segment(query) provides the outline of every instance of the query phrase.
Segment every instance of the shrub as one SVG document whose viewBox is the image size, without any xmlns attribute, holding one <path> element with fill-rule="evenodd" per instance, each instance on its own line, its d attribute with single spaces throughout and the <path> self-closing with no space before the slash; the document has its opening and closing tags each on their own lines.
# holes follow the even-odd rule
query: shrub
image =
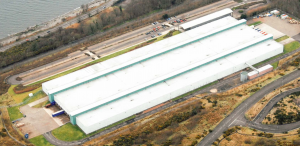
<svg viewBox="0 0 300 146">
<path fill-rule="evenodd" d="M 231 141 L 231 138 L 230 137 L 226 137 L 226 138 L 227 141 Z"/>
<path fill-rule="evenodd" d="M 251 89 L 250 92 L 255 92 L 261 89 L 258 87 L 257 88 Z"/>
<path fill-rule="evenodd" d="M 245 12 L 242 10 L 237 11 L 240 13 L 241 13 Z"/>
<path fill-rule="evenodd" d="M 197 141 L 193 141 L 191 145 L 191 146 L 195 146 L 198 142 Z"/>
<path fill-rule="evenodd" d="M 169 18 L 168 14 L 164 14 L 162 17 L 164 18 L 162 19 L 166 19 Z"/>
<path fill-rule="evenodd" d="M 247 139 L 243 142 L 246 144 L 251 144 L 253 142 L 249 139 Z"/>
<path fill-rule="evenodd" d="M 286 75 L 283 73 L 278 74 L 281 76 L 282 76 Z"/>
<path fill-rule="evenodd" d="M 269 133 L 264 135 L 266 136 L 264 137 L 271 138 L 273 137 L 273 134 Z"/>
<path fill-rule="evenodd" d="M 263 133 L 258 133 L 258 136 L 263 136 L 265 134 Z"/>
<path fill-rule="evenodd" d="M 13 88 L 14 92 L 17 94 L 19 94 L 27 92 L 32 91 L 38 88 L 39 86 L 38 85 L 28 86 L 24 86 L 21 84 L 19 84 L 19 85 Z"/>
<path fill-rule="evenodd" d="M 234 95 L 237 95 L 235 96 L 242 97 L 243 95 L 238 93 Z"/>
<path fill-rule="evenodd" d="M 2 128 L 2 132 L 6 132 L 6 129 L 4 128 Z"/>
</svg>

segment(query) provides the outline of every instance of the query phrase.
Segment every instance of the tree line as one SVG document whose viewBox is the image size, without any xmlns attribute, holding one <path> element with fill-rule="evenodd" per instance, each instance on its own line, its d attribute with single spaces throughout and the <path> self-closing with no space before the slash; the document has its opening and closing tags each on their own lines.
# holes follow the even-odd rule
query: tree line
<svg viewBox="0 0 300 146">
<path fill-rule="evenodd" d="M 140 18 L 140 17 L 144 17 L 151 12 L 154 12 L 158 10 L 165 10 L 164 12 L 168 13 L 170 16 L 179 14 L 214 2 L 219 1 L 220 0 L 133 0 L 124 8 L 115 6 L 109 11 L 104 11 L 94 16 L 92 23 L 88 23 L 84 21 L 80 21 L 80 26 L 77 28 L 60 29 L 56 32 L 51 33 L 45 37 L 41 37 L 35 40 L 26 42 L 22 44 L 9 49 L 4 52 L 0 52 L 0 68 L 2 68 L 23 60 L 48 51 L 53 50 L 64 45 L 66 45 L 90 35 L 102 32 L 106 30 L 132 20 L 136 20 Z M 151 23 L 148 21 L 144 21 L 141 23 Z M 161 19 L 162 15 L 155 18 Z"/>
</svg>

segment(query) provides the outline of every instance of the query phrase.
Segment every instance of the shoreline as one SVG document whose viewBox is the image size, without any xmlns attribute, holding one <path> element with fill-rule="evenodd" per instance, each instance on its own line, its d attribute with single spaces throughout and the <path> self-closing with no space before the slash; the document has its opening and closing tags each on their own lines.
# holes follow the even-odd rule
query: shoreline
<svg viewBox="0 0 300 146">
<path fill-rule="evenodd" d="M 35 24 L 34 26 L 30 26 L 25 29 L 25 30 L 18 32 L 10 34 L 8 34 L 8 36 L 1 38 L 0 39 L 0 47 L 7 45 L 8 45 L 17 41 L 33 35 L 41 31 L 45 31 L 46 30 L 54 27 L 64 22 L 63 19 L 67 20 L 69 18 L 73 19 L 73 18 L 82 14 L 83 9 L 80 6 L 76 8 L 63 14 L 49 20 L 41 23 L 39 24 Z M 85 5 L 87 5 L 89 9 L 100 6 L 101 4 L 105 3 L 105 0 L 92 0 L 92 1 L 86 4 L 82 4 Z"/>
</svg>

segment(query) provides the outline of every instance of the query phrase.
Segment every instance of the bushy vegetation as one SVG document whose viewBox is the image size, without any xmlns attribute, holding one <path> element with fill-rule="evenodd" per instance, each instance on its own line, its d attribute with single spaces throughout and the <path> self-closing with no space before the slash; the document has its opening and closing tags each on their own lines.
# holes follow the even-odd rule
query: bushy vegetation
<svg viewBox="0 0 300 146">
<path fill-rule="evenodd" d="M 159 122 L 156 123 L 151 126 L 153 128 L 148 128 L 139 133 L 133 133 L 125 135 L 121 135 L 116 139 L 112 143 L 117 146 L 129 145 L 133 145 L 137 144 L 138 145 L 143 144 L 148 145 L 152 145 L 152 143 L 150 143 L 157 134 L 160 136 L 156 139 L 156 143 L 165 146 L 173 145 L 177 145 L 181 144 L 182 139 L 187 136 L 177 133 L 173 134 L 175 132 L 169 129 L 176 129 L 180 123 L 181 123 L 191 118 L 192 118 L 200 112 L 203 108 L 200 106 L 189 107 L 190 110 L 183 112 L 177 113 L 172 116 L 166 120 Z M 191 129 L 196 128 L 194 127 L 198 125 L 195 122 L 199 120 L 196 118 L 191 121 L 196 121 L 194 122 L 190 122 L 186 124 L 187 129 Z M 191 145 L 196 145 L 198 141 L 193 141 Z M 171 137 L 173 138 L 168 139 L 171 135 L 175 135 Z"/>
<path fill-rule="evenodd" d="M 19 94 L 31 91 L 36 89 L 39 88 L 39 85 L 31 86 L 24 86 L 21 84 L 20 84 L 14 88 L 13 89 L 16 94 Z"/>
</svg>

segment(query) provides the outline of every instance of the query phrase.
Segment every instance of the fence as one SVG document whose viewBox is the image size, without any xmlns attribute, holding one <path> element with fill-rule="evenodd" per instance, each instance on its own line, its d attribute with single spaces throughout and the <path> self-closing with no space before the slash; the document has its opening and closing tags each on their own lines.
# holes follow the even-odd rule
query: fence
<svg viewBox="0 0 300 146">
<path fill-rule="evenodd" d="M 0 106 L 0 110 L 2 108 L 6 108 L 18 106 L 25 104 L 27 104 L 31 99 L 35 97 L 39 94 L 43 92 L 42 89 L 33 94 L 33 96 L 28 98 L 24 101 L 20 103 L 15 104 L 6 106 Z"/>
</svg>

